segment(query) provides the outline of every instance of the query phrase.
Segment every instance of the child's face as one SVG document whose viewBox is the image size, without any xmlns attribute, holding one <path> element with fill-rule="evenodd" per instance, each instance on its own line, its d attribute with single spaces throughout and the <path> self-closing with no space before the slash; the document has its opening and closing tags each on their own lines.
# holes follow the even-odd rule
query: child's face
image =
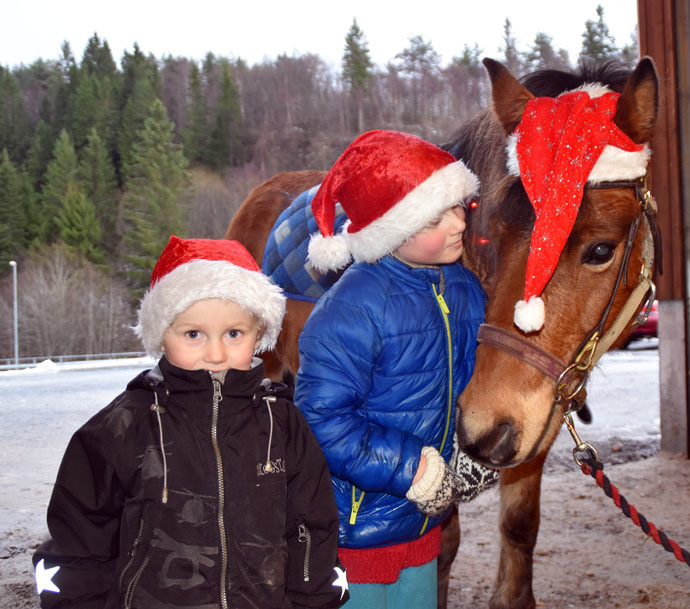
<svg viewBox="0 0 690 609">
<path fill-rule="evenodd" d="M 396 255 L 405 262 L 416 264 L 447 264 L 458 261 L 463 251 L 462 236 L 466 227 L 465 218 L 465 209 L 459 205 L 445 211 L 439 221 L 415 234 L 396 250 Z"/>
<path fill-rule="evenodd" d="M 229 369 L 250 370 L 254 351 L 261 339 L 261 331 L 254 316 L 247 312 L 234 302 L 213 298 L 198 301 L 177 316 L 164 335 L 163 347 L 168 360 L 174 365 L 184 369 L 193 370 L 203 369 L 217 372 Z"/>
</svg>

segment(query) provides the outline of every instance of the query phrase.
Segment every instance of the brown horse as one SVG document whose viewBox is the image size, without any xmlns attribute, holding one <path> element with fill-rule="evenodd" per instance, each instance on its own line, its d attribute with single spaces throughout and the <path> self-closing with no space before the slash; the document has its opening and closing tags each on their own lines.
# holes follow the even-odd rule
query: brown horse
<svg viewBox="0 0 690 609">
<path fill-rule="evenodd" d="M 463 263 L 478 275 L 489 297 L 486 317 L 489 324 L 520 336 L 523 343 L 535 345 L 557 361 L 569 362 L 597 325 L 602 332 L 609 328 L 637 284 L 643 257 L 644 230 L 634 234 L 629 229 L 640 213 L 638 189 L 619 183 L 585 191 L 577 221 L 560 259 L 559 264 L 544 293 L 550 322 L 540 331 L 526 336 L 513 326 L 513 304 L 520 299 L 534 215 L 519 178 L 508 175 L 506 168 L 506 139 L 519 123 L 527 102 L 533 96 L 554 96 L 589 82 L 601 82 L 614 91 L 622 92 L 614 122 L 636 143 L 648 143 L 657 114 L 658 80 L 651 60 L 643 59 L 632 73 L 606 68 L 578 75 L 554 71 L 542 72 L 526 77 L 524 87 L 497 62 L 484 60 L 491 78 L 494 104 L 463 127 L 457 140 L 445 147 L 481 177 L 480 205 L 469 215 Z M 501 548 L 497 579 L 490 602 L 491 609 L 529 609 L 535 607 L 532 585 L 532 559 L 539 523 L 540 482 L 545 457 L 562 423 L 562 404 L 554 405 L 555 381 L 535 368 L 487 343 L 479 346 L 474 374 L 458 403 L 458 438 L 466 452 L 481 461 L 502 468 L 500 524 Z M 320 182 L 326 172 L 306 171 L 278 174 L 253 190 L 232 219 L 225 237 L 242 241 L 261 265 L 266 239 L 276 219 L 297 195 Z M 277 379 L 298 370 L 297 338 L 313 306 L 308 302 L 288 300 L 286 319 L 275 351 L 265 356 L 267 373 Z M 456 511 L 444 527 L 444 550 L 439 560 L 439 607 L 445 607 L 450 567 L 459 543 L 459 528 Z M 622 282 L 617 278 L 619 268 L 628 269 Z"/>
<path fill-rule="evenodd" d="M 482 185 L 481 202 L 467 230 L 468 241 L 481 244 L 468 248 L 465 263 L 477 273 L 490 299 L 485 322 L 520 337 L 563 362 L 569 362 L 598 325 L 600 338 L 608 330 L 640 281 L 645 240 L 649 235 L 640 230 L 634 236 L 630 229 L 641 215 L 639 190 L 624 182 L 598 184 L 598 188 L 585 188 L 578 217 L 544 295 L 549 320 L 541 331 L 526 336 L 513 326 L 513 304 L 521 298 L 534 215 L 519 177 L 508 176 L 502 163 L 488 161 L 494 154 L 502 159 L 505 137 L 515 129 L 531 96 L 554 96 L 583 84 L 590 79 L 608 84 L 610 89 L 622 92 L 613 122 L 636 143 L 648 143 L 657 116 L 658 81 L 652 61 L 646 57 L 629 76 L 605 69 L 593 77 L 581 79 L 554 71 L 525 78 L 523 86 L 511 77 L 499 63 L 485 61 L 493 83 L 494 114 L 486 114 L 465 127 L 450 151 L 464 160 L 479 177 Z M 532 588 L 532 560 L 539 524 L 540 483 L 544 461 L 563 421 L 563 400 L 556 400 L 555 382 L 542 371 L 491 344 L 479 344 L 473 376 L 458 401 L 457 435 L 461 446 L 471 457 L 502 468 L 500 521 L 501 545 L 498 574 L 490 604 L 491 609 L 526 609 L 536 606 Z M 629 322 L 623 336 L 629 334 Z M 629 236 L 632 242 L 626 253 Z"/>
</svg>

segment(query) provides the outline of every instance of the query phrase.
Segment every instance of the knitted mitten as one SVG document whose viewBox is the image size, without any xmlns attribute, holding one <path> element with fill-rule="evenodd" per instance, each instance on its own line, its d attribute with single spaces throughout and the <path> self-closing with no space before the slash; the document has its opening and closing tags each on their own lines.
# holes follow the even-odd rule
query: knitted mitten
<svg viewBox="0 0 690 609">
<path fill-rule="evenodd" d="M 455 481 L 455 475 L 447 468 L 443 459 L 435 448 L 426 445 L 422 449 L 422 453 L 426 458 L 427 462 L 425 471 L 420 479 L 410 487 L 406 494 L 407 498 L 414 503 L 421 512 L 430 516 L 437 516 L 443 513 L 453 501 Z"/>
<path fill-rule="evenodd" d="M 457 442 L 457 438 L 454 434 L 454 440 L 453 453 L 447 468 L 452 471 L 454 475 L 453 490 L 453 501 L 460 501 L 464 502 L 469 501 L 475 497 L 482 491 L 491 487 L 499 480 L 499 470 L 488 468 L 481 465 L 461 451 Z"/>
</svg>

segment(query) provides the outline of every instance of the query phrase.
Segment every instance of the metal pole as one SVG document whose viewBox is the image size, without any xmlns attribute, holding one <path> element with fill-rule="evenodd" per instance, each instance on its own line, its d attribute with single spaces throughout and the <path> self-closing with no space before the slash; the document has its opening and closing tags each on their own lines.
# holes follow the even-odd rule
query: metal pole
<svg viewBox="0 0 690 609">
<path fill-rule="evenodd" d="M 19 367 L 19 349 L 18 326 L 18 309 L 17 286 L 17 262 L 12 260 L 8 263 L 12 267 L 13 275 L 13 303 L 14 325 L 14 353 L 15 365 Z"/>
</svg>

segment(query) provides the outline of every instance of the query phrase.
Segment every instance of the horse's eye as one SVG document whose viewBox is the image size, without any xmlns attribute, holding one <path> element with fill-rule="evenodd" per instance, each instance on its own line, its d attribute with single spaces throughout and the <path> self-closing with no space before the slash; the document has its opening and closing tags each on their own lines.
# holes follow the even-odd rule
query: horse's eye
<svg viewBox="0 0 690 609">
<path fill-rule="evenodd" d="M 597 265 L 601 265 L 610 261 L 614 254 L 615 250 L 615 244 L 610 242 L 599 242 L 592 244 L 583 256 L 582 261 L 584 264 Z"/>
</svg>

